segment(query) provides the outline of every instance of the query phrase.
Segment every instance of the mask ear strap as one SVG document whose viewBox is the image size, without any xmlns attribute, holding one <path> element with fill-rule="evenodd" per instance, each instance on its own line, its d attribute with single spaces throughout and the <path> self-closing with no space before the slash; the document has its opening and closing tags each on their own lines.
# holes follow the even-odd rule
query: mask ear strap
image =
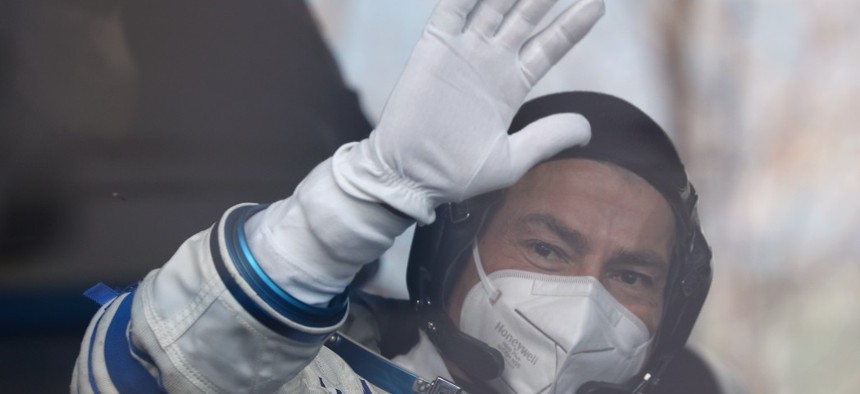
<svg viewBox="0 0 860 394">
<path fill-rule="evenodd" d="M 502 294 L 500 290 L 494 286 L 487 276 L 484 270 L 482 260 L 481 260 L 478 248 L 478 242 L 476 238 L 473 242 L 474 245 L 472 253 L 473 257 L 481 284 L 487 294 L 491 304 L 495 304 L 496 302 Z"/>
</svg>

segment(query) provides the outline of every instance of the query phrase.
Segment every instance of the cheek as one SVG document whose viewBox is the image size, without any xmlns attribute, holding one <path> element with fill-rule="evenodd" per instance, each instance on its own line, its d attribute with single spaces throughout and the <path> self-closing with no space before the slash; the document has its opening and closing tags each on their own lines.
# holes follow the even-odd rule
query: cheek
<svg viewBox="0 0 860 394">
<path fill-rule="evenodd" d="M 468 293 L 479 281 L 476 269 L 473 261 L 470 259 L 466 267 L 449 295 L 447 302 L 447 308 L 449 316 L 457 327 L 459 327 L 459 321 L 464 299 Z"/>
<path fill-rule="evenodd" d="M 515 245 L 516 241 L 509 236 L 510 232 L 494 232 L 487 235 L 478 241 L 479 249 L 484 271 L 488 274 L 505 269 L 525 269 L 522 256 L 520 256 Z M 471 262 L 472 266 L 474 271 L 474 262 Z M 475 272 L 476 277 L 477 279 L 477 272 Z"/>
<path fill-rule="evenodd" d="M 635 304 L 625 304 L 625 307 L 629 310 L 643 322 L 647 328 L 651 336 L 654 335 L 659 325 L 662 315 L 662 304 L 640 303 Z"/>
</svg>

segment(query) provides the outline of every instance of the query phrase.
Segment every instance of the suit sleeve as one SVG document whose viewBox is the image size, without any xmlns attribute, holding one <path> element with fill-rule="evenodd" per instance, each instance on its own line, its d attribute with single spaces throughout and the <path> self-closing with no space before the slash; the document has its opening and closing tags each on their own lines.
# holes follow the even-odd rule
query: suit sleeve
<svg viewBox="0 0 860 394">
<path fill-rule="evenodd" d="M 316 356 L 325 339 L 344 322 L 349 308 L 345 288 L 363 264 L 373 261 L 390 246 L 394 238 L 415 221 L 392 212 L 377 202 L 360 199 L 346 193 L 336 184 L 329 159 L 310 173 L 291 197 L 268 206 L 250 204 L 237 206 L 227 211 L 213 227 L 188 239 L 164 266 L 148 274 L 136 289 L 118 296 L 103 306 L 88 328 L 74 372 L 72 392 L 126 392 L 136 387 L 185 392 L 275 392 L 306 367 Z"/>
<path fill-rule="evenodd" d="M 324 307 L 311 306 L 298 301 L 276 286 L 271 286 L 248 249 L 243 230 L 243 221 L 263 207 L 244 204 L 229 210 L 217 224 L 187 240 L 165 266 L 150 273 L 135 290 L 120 295 L 103 306 L 93 319 L 83 341 L 80 355 L 75 366 L 71 391 L 85 393 L 165 390 L 188 392 L 274 392 L 305 367 L 316 355 L 325 338 L 344 321 L 349 303 L 344 295 L 335 297 Z"/>
</svg>

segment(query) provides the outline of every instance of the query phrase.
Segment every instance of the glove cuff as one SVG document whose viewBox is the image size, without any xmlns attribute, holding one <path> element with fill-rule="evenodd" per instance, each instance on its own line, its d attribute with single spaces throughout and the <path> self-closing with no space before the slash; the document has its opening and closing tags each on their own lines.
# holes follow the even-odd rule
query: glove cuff
<svg viewBox="0 0 860 394">
<path fill-rule="evenodd" d="M 268 276 L 284 290 L 306 304 L 313 305 L 325 304 L 332 298 L 343 291 L 363 265 L 372 262 L 391 246 L 395 237 L 403 232 L 414 221 L 397 216 L 378 203 L 357 198 L 345 192 L 334 182 L 330 160 L 321 164 L 311 172 L 299 186 L 292 197 L 272 204 L 265 210 L 251 217 L 244 225 L 250 250 Z"/>
<path fill-rule="evenodd" d="M 344 192 L 358 199 L 387 205 L 395 210 L 407 215 L 422 224 L 432 223 L 435 219 L 435 203 L 422 189 L 420 185 L 391 169 L 381 161 L 375 153 L 371 138 L 362 141 L 346 144 L 337 150 L 332 159 L 333 174 L 336 183 Z"/>
</svg>

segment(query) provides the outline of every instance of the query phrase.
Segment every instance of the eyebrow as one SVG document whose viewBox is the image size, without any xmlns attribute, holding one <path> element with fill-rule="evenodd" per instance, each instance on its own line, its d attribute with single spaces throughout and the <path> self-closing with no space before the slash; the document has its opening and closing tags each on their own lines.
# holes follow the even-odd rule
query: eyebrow
<svg viewBox="0 0 860 394">
<path fill-rule="evenodd" d="M 589 245 L 584 235 L 580 232 L 571 228 L 551 215 L 543 213 L 533 213 L 525 216 L 517 221 L 521 224 L 536 224 L 544 226 L 576 250 L 582 253 L 587 253 Z"/>
</svg>

